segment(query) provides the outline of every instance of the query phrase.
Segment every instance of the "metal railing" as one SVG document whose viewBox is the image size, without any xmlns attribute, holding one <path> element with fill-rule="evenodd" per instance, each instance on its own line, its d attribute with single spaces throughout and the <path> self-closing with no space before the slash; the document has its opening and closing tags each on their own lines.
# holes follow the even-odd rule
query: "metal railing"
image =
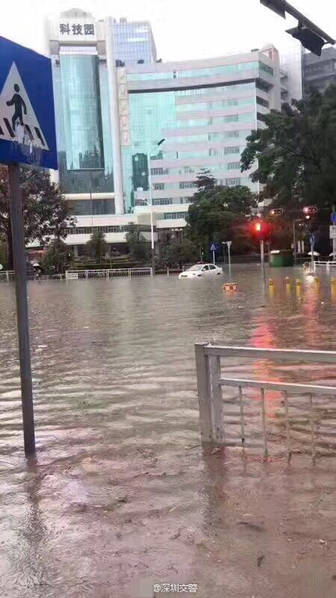
<svg viewBox="0 0 336 598">
<path fill-rule="evenodd" d="M 32 281 L 40 281 L 38 282 L 44 281 L 57 280 L 61 280 L 65 278 L 65 274 L 54 274 L 50 275 L 34 273 L 27 273 L 27 280 Z M 10 282 L 15 280 L 15 271 L 0 271 L 0 282 Z"/>
<path fill-rule="evenodd" d="M 210 443 L 222 446 L 261 448 L 265 459 L 269 457 L 269 445 L 271 441 L 282 450 L 284 441 L 289 461 L 294 451 L 294 442 L 304 433 L 313 461 L 316 459 L 318 439 L 322 449 L 329 447 L 329 439 L 336 436 L 336 418 L 332 413 L 328 422 L 323 424 L 323 420 L 328 419 L 328 411 L 322 403 L 322 397 L 336 397 L 336 386 L 317 385 L 242 378 L 223 377 L 221 373 L 221 359 L 236 357 L 240 359 L 248 358 L 294 364 L 299 367 L 302 363 L 336 364 L 336 351 L 322 351 L 250 348 L 209 344 L 195 344 L 195 350 L 201 433 L 202 444 Z M 266 395 L 270 391 L 283 399 L 277 402 L 277 417 L 268 417 Z M 238 389 L 238 394 L 225 401 L 222 395 L 223 386 Z M 305 397 L 309 398 L 307 405 L 297 400 Z M 251 389 L 252 397 L 245 394 L 246 389 Z"/>
<path fill-rule="evenodd" d="M 9 282 L 13 280 L 14 280 L 14 271 L 0 271 L 0 282 Z"/>
<path fill-rule="evenodd" d="M 324 261 L 320 260 L 316 260 L 315 262 L 314 260 L 314 270 L 316 273 L 316 268 L 319 267 L 325 267 L 327 273 L 330 273 L 331 269 L 332 268 L 336 268 L 336 261 L 329 261 L 331 260 Z"/>
<path fill-rule="evenodd" d="M 66 280 L 73 280 L 97 278 L 103 278 L 122 277 L 145 276 L 153 276 L 152 268 L 148 267 L 146 268 L 131 268 L 109 269 L 85 270 L 74 270 L 72 269 L 65 272 L 65 276 Z"/>
</svg>

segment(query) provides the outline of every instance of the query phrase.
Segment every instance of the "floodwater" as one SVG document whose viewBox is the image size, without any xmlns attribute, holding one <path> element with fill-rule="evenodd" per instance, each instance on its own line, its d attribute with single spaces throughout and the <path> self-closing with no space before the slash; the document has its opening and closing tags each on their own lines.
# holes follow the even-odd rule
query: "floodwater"
<svg viewBox="0 0 336 598">
<path fill-rule="evenodd" d="M 287 464 L 283 430 L 275 417 L 282 410 L 280 397 L 267 395 L 267 417 L 273 420 L 272 434 L 279 435 L 276 454 L 264 463 L 261 451 L 242 453 L 236 449 L 203 453 L 200 446 L 193 343 L 216 339 L 226 343 L 247 346 L 302 348 L 336 350 L 336 297 L 330 287 L 330 279 L 321 275 L 320 286 L 306 278 L 300 291 L 293 283 L 303 272 L 287 269 L 271 271 L 275 288 L 263 286 L 258 266 L 234 266 L 233 277 L 238 283 L 237 293 L 224 294 L 221 281 L 180 281 L 175 277 L 72 281 L 30 282 L 29 289 L 37 446 L 37 459 L 27 461 L 23 457 L 14 287 L 6 283 L 0 284 L 0 598 L 153 598 L 169 591 L 171 596 L 194 594 L 199 598 L 307 598 L 336 596 L 335 472 L 336 454 L 331 443 L 326 458 L 318 458 L 314 467 L 311 462 L 308 423 L 293 429 L 297 452 Z M 223 365 L 227 374 L 298 381 L 335 384 L 336 372 L 332 366 L 307 366 L 302 369 L 262 362 L 230 361 Z M 331 399 L 324 407 L 332 424 L 334 413 Z M 292 288 L 285 287 L 284 276 L 291 276 Z M 167 588 L 163 583 L 193 585 Z M 230 400 L 233 390 L 223 393 Z"/>
</svg>

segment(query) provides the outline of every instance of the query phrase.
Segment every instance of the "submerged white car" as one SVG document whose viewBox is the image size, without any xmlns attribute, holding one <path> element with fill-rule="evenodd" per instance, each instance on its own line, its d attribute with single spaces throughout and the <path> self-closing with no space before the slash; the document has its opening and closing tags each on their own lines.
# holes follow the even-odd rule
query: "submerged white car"
<svg viewBox="0 0 336 598">
<path fill-rule="evenodd" d="M 192 278 L 212 278 L 223 275 L 223 269 L 213 264 L 208 263 L 208 264 L 201 263 L 195 265 L 179 274 L 179 279 Z"/>
</svg>

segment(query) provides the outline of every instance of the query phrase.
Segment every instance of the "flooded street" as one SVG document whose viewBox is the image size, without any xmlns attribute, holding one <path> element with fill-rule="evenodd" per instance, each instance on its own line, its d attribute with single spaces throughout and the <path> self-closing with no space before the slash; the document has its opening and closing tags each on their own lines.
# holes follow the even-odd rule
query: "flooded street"
<svg viewBox="0 0 336 598">
<path fill-rule="evenodd" d="M 302 450 L 288 465 L 284 457 L 276 456 L 265 465 L 260 454 L 248 454 L 244 460 L 237 450 L 203 455 L 200 446 L 193 343 L 214 340 L 236 345 L 336 350 L 336 299 L 330 288 L 330 279 L 322 275 L 319 287 L 306 278 L 300 291 L 294 284 L 302 269 L 273 269 L 274 291 L 263 285 L 258 266 L 234 266 L 232 278 L 238 282 L 238 292 L 224 295 L 221 281 L 185 280 L 165 276 L 103 280 L 31 282 L 29 288 L 37 450 L 37 458 L 27 463 L 23 454 L 16 332 L 14 285 L 0 284 L 0 345 L 1 367 L 0 390 L 0 598 L 153 598 L 153 584 L 198 584 L 197 598 L 304 598 L 336 596 L 336 534 L 335 530 L 336 456 L 318 460 L 314 468 L 307 453 L 305 432 L 297 440 Z M 303 370 L 262 362 L 248 363 L 223 363 L 227 376 L 254 374 L 256 378 L 336 384 L 336 367 L 308 366 Z M 284 277 L 291 276 L 292 287 L 286 289 Z"/>
</svg>

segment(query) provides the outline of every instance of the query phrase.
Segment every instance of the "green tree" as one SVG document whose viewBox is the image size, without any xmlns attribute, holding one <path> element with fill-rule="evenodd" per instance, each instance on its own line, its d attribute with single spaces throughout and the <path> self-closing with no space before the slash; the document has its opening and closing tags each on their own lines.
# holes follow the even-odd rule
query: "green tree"
<svg viewBox="0 0 336 598">
<path fill-rule="evenodd" d="M 215 188 L 216 184 L 216 180 L 215 178 L 208 169 L 201 169 L 196 178 L 196 184 L 199 192 L 200 191 L 207 191 Z"/>
<path fill-rule="evenodd" d="M 92 234 L 90 240 L 86 244 L 88 255 L 96 260 L 100 263 L 105 256 L 108 250 L 108 245 L 105 240 L 105 236 L 103 232 L 96 229 Z"/>
<path fill-rule="evenodd" d="M 209 248 L 212 242 L 220 242 L 226 240 L 243 239 L 246 226 L 246 217 L 251 214 L 251 210 L 256 204 L 254 196 L 248 188 L 243 186 L 232 187 L 216 186 L 212 189 L 196 192 L 192 199 L 192 203 L 189 207 L 187 221 L 188 221 L 187 230 L 188 237 L 195 243 L 197 247 L 203 247 L 205 250 Z"/>
<path fill-rule="evenodd" d="M 256 165 L 256 169 L 251 176 L 253 181 L 258 181 L 265 186 L 262 196 L 274 198 L 273 205 L 289 206 L 294 210 L 304 203 L 317 205 L 322 209 L 330 209 L 335 201 L 336 173 L 335 165 L 336 157 L 336 86 L 329 87 L 323 95 L 314 89 L 305 101 L 293 101 L 291 106 L 285 104 L 280 111 L 273 111 L 264 117 L 266 128 L 255 131 L 247 138 L 247 146 L 241 156 L 241 169 L 245 171 Z"/>
<path fill-rule="evenodd" d="M 167 265 L 171 267 L 172 266 L 179 265 L 180 267 L 184 264 L 194 262 L 198 257 L 198 250 L 196 245 L 191 240 L 187 238 L 183 238 L 182 240 L 173 240 L 166 248 L 166 257 Z"/>
<path fill-rule="evenodd" d="M 131 222 L 128 226 L 128 231 L 126 235 L 126 239 L 128 246 L 129 252 L 132 258 L 138 261 L 142 262 L 146 262 L 149 258 L 149 245 L 143 238 L 139 226 Z"/>
<path fill-rule="evenodd" d="M 51 238 L 64 239 L 67 234 L 67 227 L 74 225 L 74 220 L 71 216 L 69 206 L 60 193 L 58 187 L 50 181 L 50 175 L 46 171 L 26 169 L 22 168 L 20 173 L 22 194 L 25 235 L 26 244 L 37 239 L 43 247 Z M 7 168 L 3 166 L 0 169 L 0 234 L 6 241 L 8 249 L 8 268 L 13 269 L 12 240 L 12 234 L 9 210 L 10 204 L 9 200 L 8 177 Z"/>
<path fill-rule="evenodd" d="M 65 269 L 71 258 L 71 255 L 69 251 L 69 247 L 60 239 L 55 238 L 51 242 L 49 246 L 46 254 L 42 262 L 42 269 L 47 272 L 54 273 L 64 273 Z"/>
</svg>

